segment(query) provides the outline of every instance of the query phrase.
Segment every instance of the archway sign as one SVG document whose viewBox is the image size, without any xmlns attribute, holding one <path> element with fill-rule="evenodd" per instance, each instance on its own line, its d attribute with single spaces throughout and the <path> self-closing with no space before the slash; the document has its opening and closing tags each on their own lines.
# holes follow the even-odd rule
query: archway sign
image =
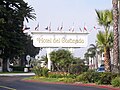
<svg viewBox="0 0 120 90">
<path fill-rule="evenodd" d="M 60 47 L 63 48 L 61 47 L 66 48 L 75 48 L 86 47 L 88 43 L 88 33 L 86 32 L 87 33 L 73 32 L 63 32 L 53 31 L 55 32 L 49 31 L 51 32 L 45 31 L 47 32 L 43 31 L 31 31 L 32 36 L 33 40 L 33 44 L 36 48 L 37 47 L 47 48 L 47 52 L 48 64 L 48 69 L 51 70 L 51 66 L 50 55 L 49 55 L 51 51 L 51 48 L 58 48 Z"/>
</svg>

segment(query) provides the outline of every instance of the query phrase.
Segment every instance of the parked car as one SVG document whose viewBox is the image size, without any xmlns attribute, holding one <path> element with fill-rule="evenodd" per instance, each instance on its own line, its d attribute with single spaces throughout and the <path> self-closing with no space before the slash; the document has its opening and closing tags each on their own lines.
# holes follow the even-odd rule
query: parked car
<svg viewBox="0 0 120 90">
<path fill-rule="evenodd" d="M 105 72 L 105 68 L 103 67 L 99 67 L 97 70 L 97 72 Z"/>
</svg>

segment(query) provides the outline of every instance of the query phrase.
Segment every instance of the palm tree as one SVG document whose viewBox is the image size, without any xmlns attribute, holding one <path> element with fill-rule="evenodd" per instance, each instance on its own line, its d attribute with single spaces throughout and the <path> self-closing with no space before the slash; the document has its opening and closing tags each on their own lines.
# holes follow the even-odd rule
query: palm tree
<svg viewBox="0 0 120 90">
<path fill-rule="evenodd" d="M 101 32 L 101 30 L 97 35 L 97 40 L 98 44 L 104 47 L 104 59 L 105 71 L 110 72 L 111 70 L 111 68 L 110 63 L 111 65 L 110 60 L 110 45 L 109 47 L 110 43 L 109 40 L 112 33 L 110 32 L 109 31 L 110 27 L 112 24 L 113 19 L 113 15 L 111 10 L 106 10 L 102 11 L 96 10 L 97 17 L 98 23 L 99 25 L 104 27 L 105 32 Z"/>
<path fill-rule="evenodd" d="M 112 44 L 113 40 L 113 32 L 109 32 L 106 37 L 106 32 L 99 31 L 99 33 L 97 35 L 97 43 L 98 47 L 103 47 L 104 51 L 104 61 L 105 69 L 107 72 L 111 71 L 111 67 L 110 54 L 110 48 L 114 45 Z"/>
<path fill-rule="evenodd" d="M 87 63 L 88 65 L 89 63 L 89 53 L 87 51 L 84 55 L 85 60 Z"/>
<path fill-rule="evenodd" d="M 100 51 L 97 50 L 99 49 L 97 45 L 91 44 L 90 45 L 93 52 L 94 50 L 94 53 L 95 57 L 94 55 L 95 59 L 94 62 L 95 60 L 95 67 L 97 70 L 98 66 L 98 55 Z"/>
<path fill-rule="evenodd" d="M 90 44 L 90 47 L 88 49 L 88 53 L 92 60 L 93 59 L 91 62 L 91 64 L 92 64 L 94 69 L 95 69 L 95 64 L 96 66 L 95 62 L 96 50 L 96 46 L 94 44 Z M 93 62 L 94 63 L 92 63 L 92 62 Z"/>
<path fill-rule="evenodd" d="M 119 37 L 118 32 L 118 20 L 119 16 L 117 15 L 119 15 L 118 10 L 118 0 L 112 0 L 113 8 L 113 23 L 114 21 L 113 26 L 114 37 L 114 41 L 113 44 L 114 42 L 113 49 L 113 57 L 114 63 L 114 67 L 113 71 L 116 72 L 118 72 L 118 68 L 119 54 L 119 42 L 118 35 Z"/>
</svg>

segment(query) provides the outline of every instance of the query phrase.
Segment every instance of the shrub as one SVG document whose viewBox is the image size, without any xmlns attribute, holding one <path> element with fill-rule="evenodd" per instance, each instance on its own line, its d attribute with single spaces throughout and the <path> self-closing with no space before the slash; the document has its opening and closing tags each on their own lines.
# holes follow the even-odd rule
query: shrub
<svg viewBox="0 0 120 90">
<path fill-rule="evenodd" d="M 76 77 L 76 75 L 74 74 L 68 74 L 64 77 L 69 78 L 75 79 Z"/>
<path fill-rule="evenodd" d="M 46 69 L 48 68 L 42 67 L 42 76 L 47 77 L 48 75 L 48 71 L 50 70 Z"/>
<path fill-rule="evenodd" d="M 11 66 L 9 67 L 13 69 L 13 71 L 24 71 L 25 66 Z"/>
<path fill-rule="evenodd" d="M 100 74 L 97 72 L 85 72 L 81 74 L 82 75 L 77 76 L 77 81 L 87 82 L 92 83 L 98 82 L 98 81 L 100 78 Z"/>
<path fill-rule="evenodd" d="M 48 72 L 49 70 L 48 69 L 44 67 L 34 66 L 32 70 L 37 76 L 43 76 L 47 77 L 48 76 Z"/>
<path fill-rule="evenodd" d="M 69 78 L 61 78 L 58 80 L 66 83 L 74 83 L 75 81 L 75 79 Z"/>
<path fill-rule="evenodd" d="M 66 73 L 62 72 L 49 72 L 48 77 L 51 78 L 62 78 L 66 76 Z"/>
<path fill-rule="evenodd" d="M 83 74 L 81 74 L 76 77 L 76 81 L 81 82 L 83 82 L 84 81 L 83 76 Z"/>
<path fill-rule="evenodd" d="M 74 64 L 70 66 L 70 71 L 68 71 L 72 74 L 79 74 L 88 70 L 88 66 L 78 64 Z"/>
<path fill-rule="evenodd" d="M 86 83 L 91 83 L 104 84 L 111 84 L 111 80 L 119 75 L 113 73 L 107 72 L 102 72 L 104 73 L 99 72 L 87 71 L 89 72 L 85 72 L 81 74 L 78 76 L 77 75 L 76 81 L 78 81 Z"/>
<path fill-rule="evenodd" d="M 85 72 L 83 73 L 78 76 L 77 75 L 77 79 L 76 77 L 77 81 L 84 82 L 84 83 L 88 83 L 89 81 L 88 76 L 88 72 Z"/>
<path fill-rule="evenodd" d="M 120 77 L 115 77 L 117 78 L 112 79 L 111 83 L 113 87 L 120 87 Z"/>
<path fill-rule="evenodd" d="M 117 75 L 118 74 L 114 74 L 110 72 L 103 72 L 105 73 L 100 73 L 100 78 L 98 82 L 98 84 L 111 84 L 111 81 L 113 77 L 114 79 Z"/>
<path fill-rule="evenodd" d="M 98 81 L 100 78 L 100 74 L 97 72 L 87 72 L 87 76 L 88 82 L 93 83 L 98 82 Z"/>
</svg>

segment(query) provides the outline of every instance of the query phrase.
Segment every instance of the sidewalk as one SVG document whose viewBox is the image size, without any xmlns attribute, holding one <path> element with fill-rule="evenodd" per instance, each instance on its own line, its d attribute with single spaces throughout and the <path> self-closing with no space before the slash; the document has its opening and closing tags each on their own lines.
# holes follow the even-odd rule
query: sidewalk
<svg viewBox="0 0 120 90">
<path fill-rule="evenodd" d="M 36 74 L 32 73 L 2 73 L 4 74 L 0 74 L 0 76 L 34 76 Z"/>
</svg>

